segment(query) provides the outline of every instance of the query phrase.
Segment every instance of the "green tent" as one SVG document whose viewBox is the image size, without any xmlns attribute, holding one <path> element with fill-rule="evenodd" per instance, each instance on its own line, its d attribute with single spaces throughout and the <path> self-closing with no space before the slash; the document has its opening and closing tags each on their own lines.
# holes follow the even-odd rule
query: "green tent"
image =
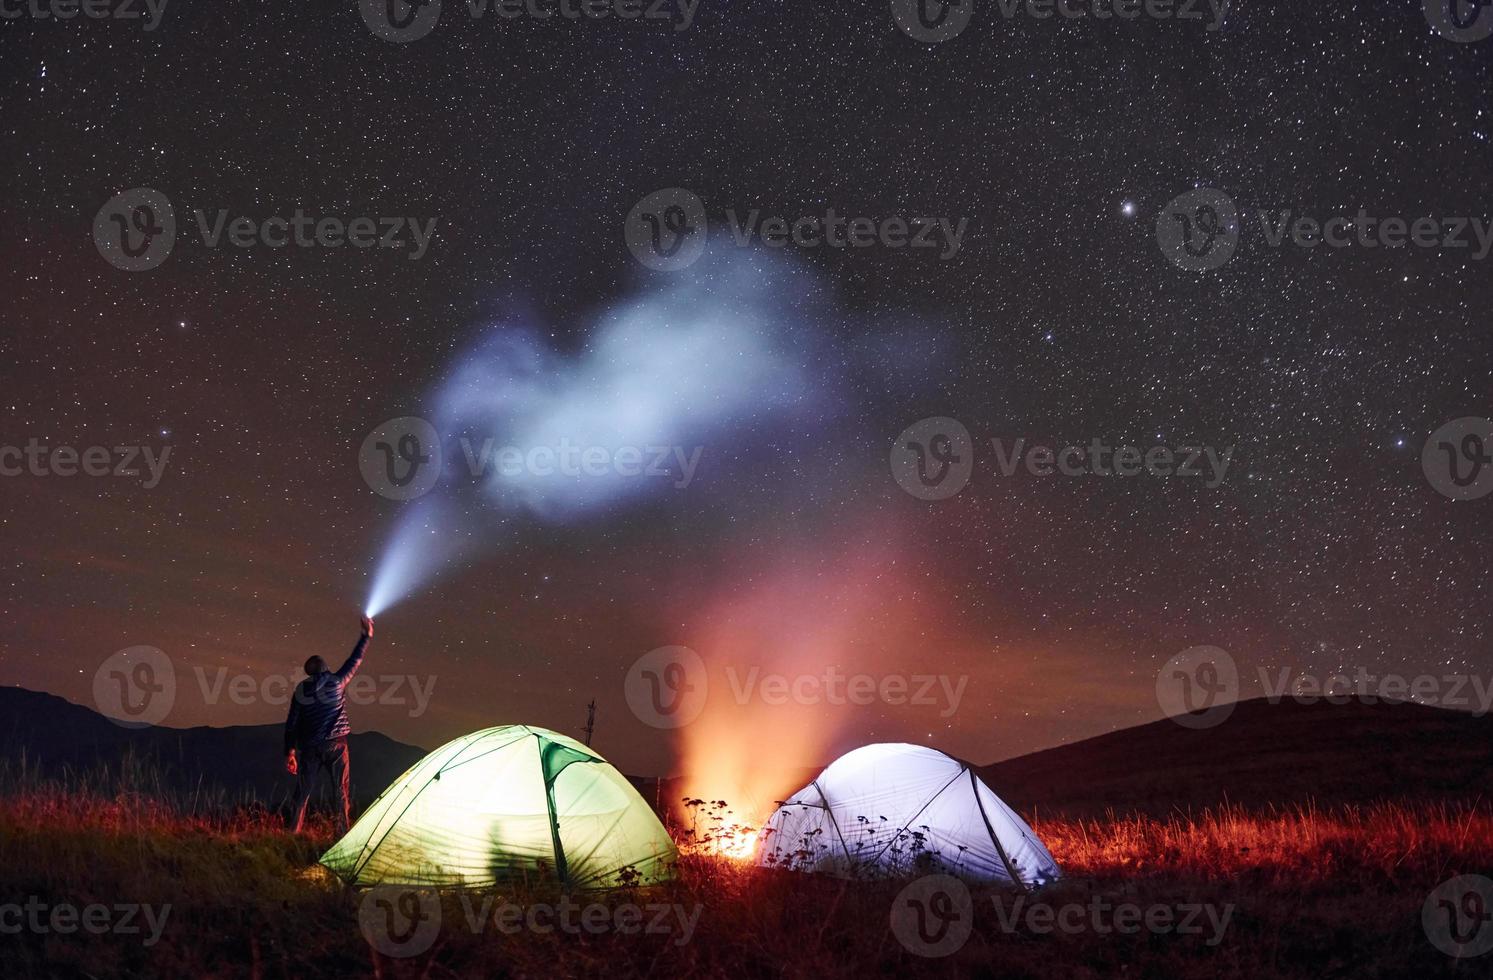
<svg viewBox="0 0 1493 980">
<path fill-rule="evenodd" d="M 393 884 L 440 887 L 481 887 L 499 884 L 558 882 L 568 887 L 593 888 L 632 882 L 647 883 L 672 878 L 678 851 L 658 819 L 627 779 L 589 747 L 555 732 L 519 724 L 483 730 L 457 739 L 432 752 L 395 781 L 320 862 L 353 885 Z"/>
</svg>

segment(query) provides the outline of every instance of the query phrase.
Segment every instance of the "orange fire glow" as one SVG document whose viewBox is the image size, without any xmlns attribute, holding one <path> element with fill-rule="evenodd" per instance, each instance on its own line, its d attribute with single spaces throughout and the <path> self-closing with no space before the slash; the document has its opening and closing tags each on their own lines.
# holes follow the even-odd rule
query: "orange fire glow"
<svg viewBox="0 0 1493 980">
<path fill-rule="evenodd" d="M 884 527 L 837 550 L 822 550 L 814 556 L 754 562 L 741 567 L 730 588 L 719 590 L 693 608 L 688 632 L 707 667 L 709 691 L 705 711 L 682 731 L 683 788 L 693 799 L 727 803 L 734 812 L 729 823 L 751 829 L 727 834 L 727 823 L 717 824 L 710 843 L 718 852 L 746 858 L 754 852 L 757 830 L 779 801 L 803 786 L 834 753 L 837 739 L 852 732 L 860 742 L 886 720 L 884 704 L 854 704 L 845 694 L 844 677 L 925 670 L 946 652 L 931 648 L 926 624 L 941 622 L 936 609 L 902 568 Z M 686 827 L 701 815 L 680 812 Z"/>
</svg>

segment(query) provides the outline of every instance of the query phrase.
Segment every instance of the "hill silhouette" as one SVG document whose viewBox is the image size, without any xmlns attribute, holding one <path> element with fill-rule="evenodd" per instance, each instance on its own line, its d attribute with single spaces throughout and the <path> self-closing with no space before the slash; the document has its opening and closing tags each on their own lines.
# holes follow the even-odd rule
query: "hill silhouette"
<svg viewBox="0 0 1493 980">
<path fill-rule="evenodd" d="M 1326 807 L 1394 800 L 1434 801 L 1493 796 L 1493 718 L 1406 703 L 1275 703 L 1258 699 L 1239 703 L 1228 719 L 1215 727 L 1194 730 L 1165 719 L 976 768 L 979 775 L 1010 805 L 1027 814 L 1098 816 L 1109 810 L 1157 815 L 1230 803 L 1252 808 L 1314 802 Z M 117 766 L 128 757 L 143 762 L 174 792 L 220 791 L 278 806 L 290 792 L 294 780 L 282 770 L 280 725 L 128 729 L 92 710 L 53 695 L 14 687 L 0 687 L 0 757 L 47 775 Z M 363 807 L 427 752 L 372 732 L 351 735 L 354 798 Z M 647 801 L 664 805 L 690 791 L 679 778 L 631 777 Z M 804 785 L 817 771 L 794 771 L 793 786 Z"/>
<path fill-rule="evenodd" d="M 1216 727 L 1193 730 L 1168 719 L 1121 730 L 979 768 L 980 776 L 1009 804 L 1024 812 L 1096 815 L 1110 809 L 1155 815 L 1228 803 L 1254 808 L 1314 801 L 1325 806 L 1408 799 L 1425 802 L 1493 794 L 1493 718 L 1403 702 L 1302 703 L 1289 699 L 1274 703 L 1262 698 L 1239 702 L 1230 716 Z"/>
<path fill-rule="evenodd" d="M 45 776 L 58 776 L 65 767 L 78 771 L 117 769 L 126 758 L 134 759 L 161 777 L 165 790 L 184 793 L 220 791 L 237 800 L 249 796 L 273 807 L 287 799 L 295 780 L 283 770 L 282 725 L 175 728 L 159 727 L 127 728 L 92 710 L 53 695 L 17 687 L 0 687 L 0 756 L 16 765 L 24 758 L 27 766 Z M 359 805 L 368 804 L 427 751 L 374 732 L 353 734 L 348 741 L 353 762 L 351 778 L 352 795 Z"/>
</svg>

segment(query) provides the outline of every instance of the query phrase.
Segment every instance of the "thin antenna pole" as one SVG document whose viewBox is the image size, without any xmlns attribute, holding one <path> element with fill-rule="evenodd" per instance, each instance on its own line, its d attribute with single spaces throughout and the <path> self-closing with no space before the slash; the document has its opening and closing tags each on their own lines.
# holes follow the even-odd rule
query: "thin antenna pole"
<svg viewBox="0 0 1493 980">
<path fill-rule="evenodd" d="M 584 744 L 589 747 L 591 744 L 594 731 L 594 725 L 596 706 L 594 699 L 588 703 L 588 712 L 586 724 L 584 730 L 585 735 Z"/>
</svg>

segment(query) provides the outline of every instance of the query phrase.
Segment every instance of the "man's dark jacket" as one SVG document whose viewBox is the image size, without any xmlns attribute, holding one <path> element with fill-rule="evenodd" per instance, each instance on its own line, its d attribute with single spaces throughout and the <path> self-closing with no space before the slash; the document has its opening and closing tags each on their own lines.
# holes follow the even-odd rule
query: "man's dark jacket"
<svg viewBox="0 0 1493 980">
<path fill-rule="evenodd" d="M 358 670 L 370 637 L 362 635 L 347 661 L 336 672 L 324 671 L 308 677 L 295 688 L 285 728 L 285 751 L 314 747 L 333 740 L 346 738 L 351 731 L 345 708 L 345 690 L 348 683 Z"/>
</svg>

